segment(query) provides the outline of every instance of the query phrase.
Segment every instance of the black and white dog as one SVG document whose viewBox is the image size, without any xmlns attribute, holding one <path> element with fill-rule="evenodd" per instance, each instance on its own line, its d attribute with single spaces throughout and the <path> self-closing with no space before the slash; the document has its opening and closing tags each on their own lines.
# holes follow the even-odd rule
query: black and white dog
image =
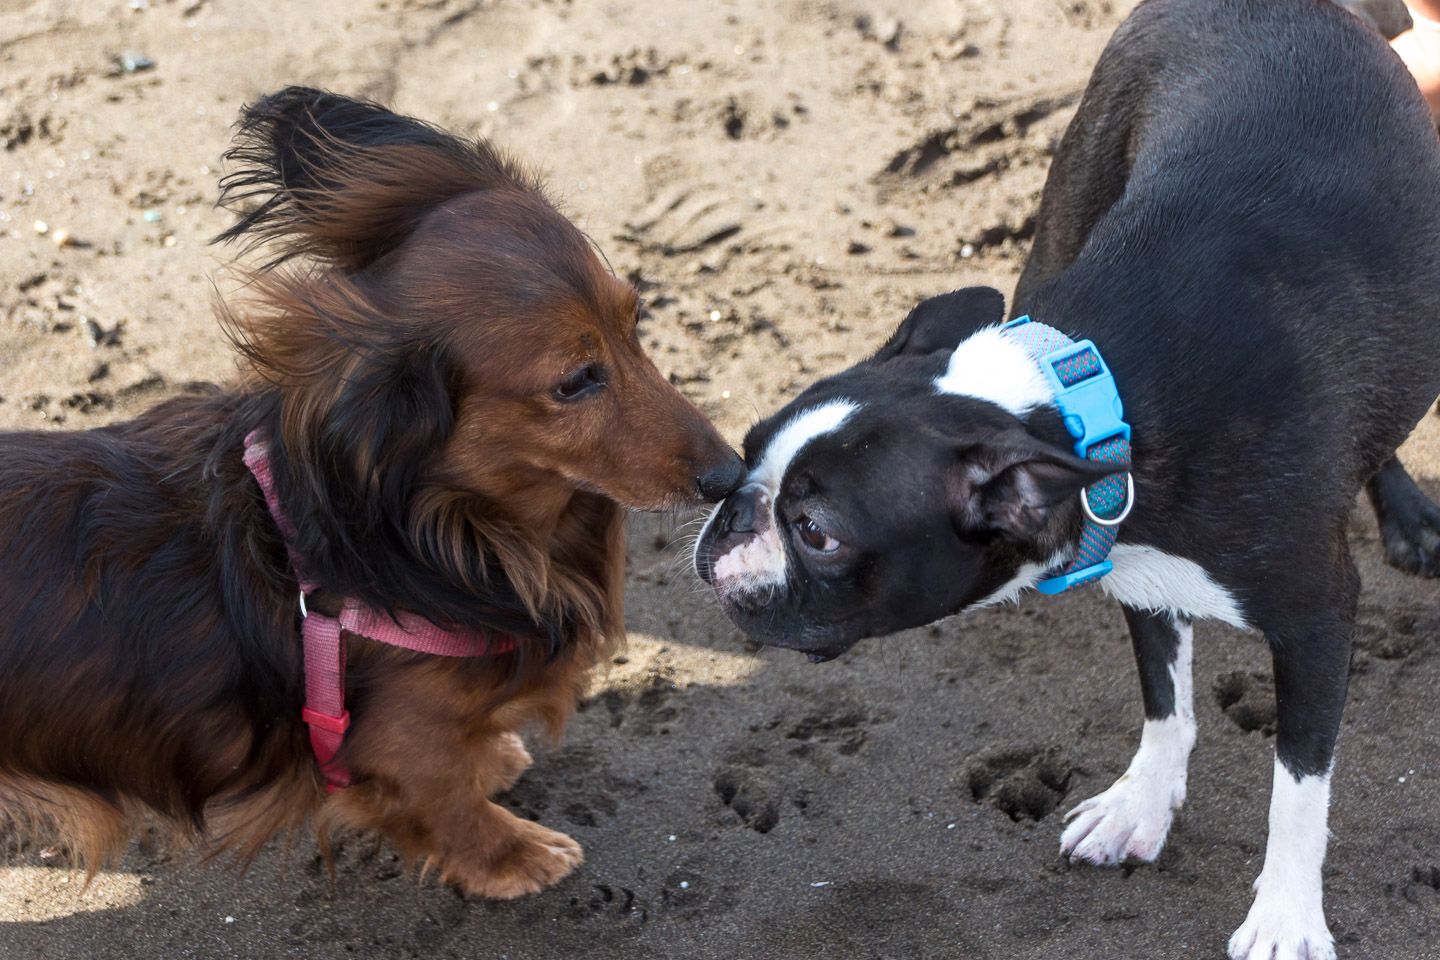
<svg viewBox="0 0 1440 960">
<path fill-rule="evenodd" d="M 1440 390 L 1440 140 L 1412 79 L 1384 42 L 1350 14 L 1323 0 L 1147 0 L 1119 29 L 1102 57 L 1054 162 L 1042 200 L 1033 252 L 1014 299 L 1017 311 L 1094 344 L 1110 368 L 1132 430 L 1128 464 L 1079 456 L 1055 386 L 1015 328 L 1002 329 L 1003 298 L 991 289 L 966 289 L 921 303 L 873 357 L 809 389 L 745 438 L 749 482 L 715 510 L 696 546 L 695 565 L 735 621 L 755 639 L 829 660 L 862 638 L 926 623 L 968 607 L 1009 600 L 1071 564 L 1096 522 L 1079 496 L 1129 469 L 1134 492 L 1099 586 L 1123 605 L 1137 655 L 1146 718 L 1138 752 L 1123 778 L 1070 813 L 1060 846 L 1072 858 L 1100 864 L 1155 860 L 1186 792 L 1187 761 L 1196 737 L 1191 680 L 1192 620 L 1210 618 L 1263 632 L 1272 651 L 1279 712 L 1268 846 L 1252 909 L 1228 945 L 1232 958 L 1333 958 L 1334 949 L 1321 904 L 1333 751 L 1346 692 L 1359 582 L 1346 542 L 1346 519 L 1359 489 L 1369 486 L 1392 562 L 1417 572 L 1440 572 L 1440 516 L 1393 456 Z"/>
</svg>

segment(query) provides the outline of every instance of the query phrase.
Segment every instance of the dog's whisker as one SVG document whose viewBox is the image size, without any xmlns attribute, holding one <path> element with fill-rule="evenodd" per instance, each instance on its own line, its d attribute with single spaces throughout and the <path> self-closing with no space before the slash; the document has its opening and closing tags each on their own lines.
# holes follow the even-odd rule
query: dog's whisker
<svg viewBox="0 0 1440 960">
<path fill-rule="evenodd" d="M 582 680 L 618 645 L 625 532 L 693 546 L 709 512 L 695 509 L 696 481 L 736 473 L 733 449 L 643 357 L 607 346 L 576 370 L 554 370 L 550 357 L 573 353 L 577 324 L 594 345 L 619 343 L 634 330 L 628 297 L 618 310 L 604 254 L 548 201 L 538 179 L 482 139 L 464 139 L 366 100 L 292 86 L 245 108 L 221 184 L 221 204 L 236 216 L 219 238 L 262 255 L 226 292 L 210 281 L 220 328 L 242 362 L 239 386 L 182 392 L 132 420 L 93 431 L 0 435 L 0 609 L 46 608 L 0 630 L 0 692 L 7 720 L 0 728 L 0 820 L 54 830 L 93 869 L 117 853 L 152 812 L 175 820 L 205 854 L 230 848 L 243 859 L 313 814 L 323 863 L 347 854 L 331 837 L 382 823 L 410 868 L 474 895 L 509 899 L 556 884 L 582 861 L 575 840 L 485 802 L 517 779 L 531 759 L 511 727 L 568 715 Z M 405 722 L 358 709 L 349 728 L 343 632 L 407 651 L 350 674 Z M 465 373 L 500 354 L 556 401 L 519 414 L 509 386 Z M 523 325 L 475 324 L 469 303 L 528 320 Z M 490 432 L 484 443 L 459 443 L 458 410 Z M 655 521 L 628 521 L 616 498 L 659 507 Z M 384 797 L 373 785 L 410 779 L 435 787 Z M 521 244 L 529 253 L 506 271 L 474 270 L 511 254 Z M 675 555 L 668 579 L 699 589 Z M 132 651 L 169 651 L 136 671 Z M 135 716 L 149 716 L 165 736 L 143 736 Z M 592 455 L 598 441 L 625 454 L 614 462 Z M 605 404 L 574 402 L 604 386 Z M 56 682 L 68 668 L 87 688 Z M 305 689 L 305 713 L 288 706 Z"/>
</svg>

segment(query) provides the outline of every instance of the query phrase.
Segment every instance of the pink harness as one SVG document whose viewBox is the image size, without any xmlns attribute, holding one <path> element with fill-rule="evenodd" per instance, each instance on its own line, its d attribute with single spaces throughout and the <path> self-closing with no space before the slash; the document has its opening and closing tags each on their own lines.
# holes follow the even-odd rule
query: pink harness
<svg viewBox="0 0 1440 960">
<path fill-rule="evenodd" d="M 443 628 L 417 615 L 398 610 L 393 617 L 350 598 L 344 600 L 338 618 L 307 610 L 305 596 L 319 586 L 305 579 L 301 562 L 293 547 L 295 529 L 280 504 L 269 462 L 269 446 L 259 430 L 246 435 L 244 462 L 260 486 L 272 517 L 283 536 L 292 571 L 299 582 L 306 695 L 302 718 L 308 726 L 311 745 L 330 793 L 351 785 L 350 770 L 336 759 L 351 718 L 345 706 L 345 678 L 346 650 L 342 634 L 348 633 L 381 643 L 431 655 L 451 657 L 483 657 L 512 651 L 515 647 L 514 638 L 472 628 Z"/>
</svg>

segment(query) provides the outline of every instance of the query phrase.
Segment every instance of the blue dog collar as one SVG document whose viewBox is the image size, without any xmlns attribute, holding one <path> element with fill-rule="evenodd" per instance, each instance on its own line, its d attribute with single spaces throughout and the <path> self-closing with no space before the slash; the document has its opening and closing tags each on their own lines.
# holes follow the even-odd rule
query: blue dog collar
<svg viewBox="0 0 1440 960">
<path fill-rule="evenodd" d="M 1095 461 L 1129 465 L 1131 427 L 1125 422 L 1123 406 L 1115 381 L 1096 346 L 1090 340 L 1076 341 L 1052 327 L 1023 316 L 1004 325 L 1002 329 L 1034 359 L 1054 391 L 1055 402 L 1078 456 Z M 1134 503 L 1133 477 L 1127 472 L 1110 475 L 1081 491 L 1081 506 L 1085 517 L 1077 553 L 1066 567 L 1050 573 L 1035 585 L 1040 592 L 1053 595 L 1104 576 L 1114 568 L 1108 557 L 1117 539 L 1119 524 L 1129 515 Z"/>
</svg>

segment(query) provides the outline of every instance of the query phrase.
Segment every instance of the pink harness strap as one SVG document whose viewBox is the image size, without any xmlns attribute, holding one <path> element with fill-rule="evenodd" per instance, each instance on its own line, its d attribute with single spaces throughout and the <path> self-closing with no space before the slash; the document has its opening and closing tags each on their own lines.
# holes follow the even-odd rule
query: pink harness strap
<svg viewBox="0 0 1440 960">
<path fill-rule="evenodd" d="M 353 634 L 373 641 L 431 655 L 451 657 L 482 657 L 510 652 L 516 645 L 513 637 L 465 627 L 443 628 L 417 615 L 399 610 L 393 617 L 350 598 L 344 600 L 338 618 L 307 610 L 304 596 L 319 586 L 304 577 L 302 564 L 293 547 L 295 529 L 280 504 L 270 464 L 268 444 L 258 429 L 245 436 L 244 462 L 260 486 L 271 515 L 283 537 L 292 571 L 299 582 L 306 694 L 302 718 L 308 726 L 311 745 L 330 793 L 350 785 L 352 777 L 346 766 L 337 759 L 351 717 L 345 706 L 346 634 Z"/>
</svg>

